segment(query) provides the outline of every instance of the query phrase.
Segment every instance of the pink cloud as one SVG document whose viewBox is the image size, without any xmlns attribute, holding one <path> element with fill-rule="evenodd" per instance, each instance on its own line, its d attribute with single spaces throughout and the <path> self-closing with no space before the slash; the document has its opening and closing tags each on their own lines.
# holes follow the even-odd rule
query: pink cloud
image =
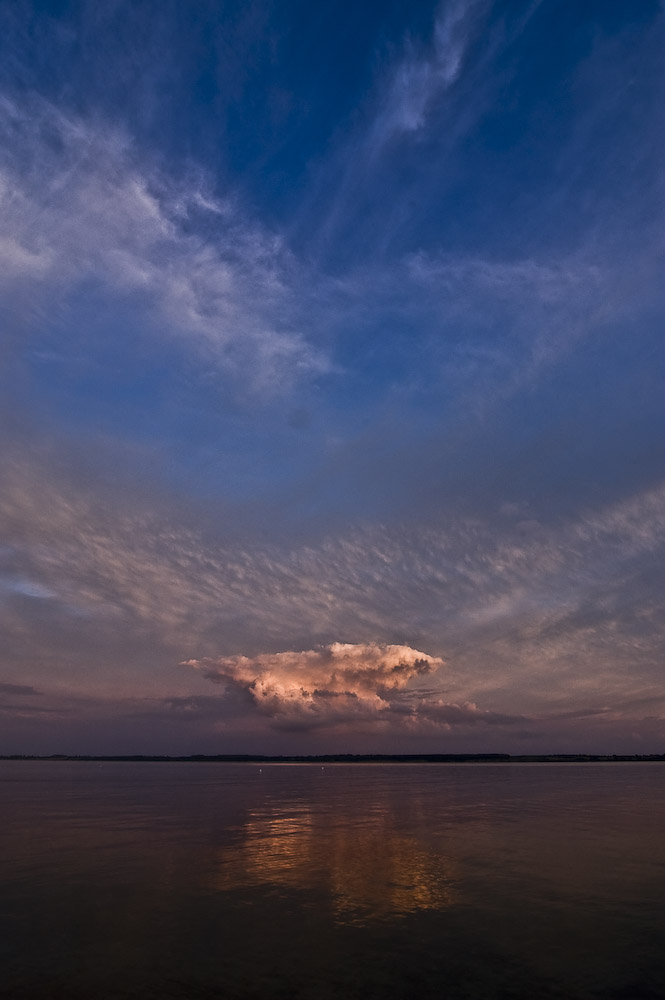
<svg viewBox="0 0 665 1000">
<path fill-rule="evenodd" d="M 275 727 L 302 730 L 360 723 L 390 723 L 412 726 L 467 724 L 481 720 L 499 722 L 513 720 L 483 712 L 470 702 L 464 705 L 448 704 L 416 689 L 406 690 L 410 681 L 435 673 L 444 665 L 441 659 L 403 645 L 334 643 L 314 650 L 280 652 L 253 657 L 235 656 L 186 661 L 185 665 L 200 671 L 207 679 L 245 693 L 257 712 L 272 719 Z"/>
</svg>

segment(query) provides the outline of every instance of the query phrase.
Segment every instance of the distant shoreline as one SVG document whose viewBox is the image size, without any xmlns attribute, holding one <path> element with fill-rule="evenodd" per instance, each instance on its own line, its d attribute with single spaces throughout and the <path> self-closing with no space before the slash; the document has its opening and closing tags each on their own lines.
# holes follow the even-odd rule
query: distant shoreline
<svg viewBox="0 0 665 1000">
<path fill-rule="evenodd" d="M 198 754 L 183 756 L 155 755 L 61 755 L 14 755 L 0 755 L 0 761 L 80 762 L 195 763 L 315 764 L 354 764 L 383 763 L 388 764 L 439 763 L 602 763 L 629 762 L 665 762 L 665 754 L 536 754 L 526 755 L 492 754 L 404 754 L 393 755 L 371 754 L 276 755 L 223 754 L 217 755 Z"/>
</svg>

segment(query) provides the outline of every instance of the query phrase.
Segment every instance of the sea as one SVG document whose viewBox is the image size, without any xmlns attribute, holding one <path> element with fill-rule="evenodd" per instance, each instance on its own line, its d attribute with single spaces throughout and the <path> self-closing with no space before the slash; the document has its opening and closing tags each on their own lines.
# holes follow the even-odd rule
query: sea
<svg viewBox="0 0 665 1000">
<path fill-rule="evenodd" d="M 18 1000 L 244 1000 L 362 998 L 522 1000 L 663 1000 L 665 996 L 665 763 L 516 764 L 305 764 L 0 761 L 0 996 Z"/>
</svg>

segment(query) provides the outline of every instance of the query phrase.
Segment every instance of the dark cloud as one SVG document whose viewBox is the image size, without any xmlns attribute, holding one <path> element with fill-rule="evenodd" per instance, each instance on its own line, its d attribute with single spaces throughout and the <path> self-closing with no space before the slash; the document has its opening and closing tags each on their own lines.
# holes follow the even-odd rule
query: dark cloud
<svg viewBox="0 0 665 1000">
<path fill-rule="evenodd" d="M 52 708 L 44 706 L 37 706 L 31 703 L 30 704 L 20 703 L 15 704 L 0 702 L 0 715 L 16 718 L 30 718 L 44 716 L 59 716 L 66 715 L 68 710 L 64 708 Z"/>
<path fill-rule="evenodd" d="M 30 685 L 25 685 L 9 683 L 0 683 L 0 694 L 7 694 L 17 696 L 34 696 L 42 693 Z"/>
</svg>

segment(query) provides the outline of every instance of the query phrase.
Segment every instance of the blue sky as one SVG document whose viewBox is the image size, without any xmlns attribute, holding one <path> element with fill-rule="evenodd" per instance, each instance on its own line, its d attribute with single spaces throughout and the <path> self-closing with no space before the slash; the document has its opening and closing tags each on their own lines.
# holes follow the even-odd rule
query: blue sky
<svg viewBox="0 0 665 1000">
<path fill-rule="evenodd" d="M 665 499 L 664 189 L 665 13 L 660 3 L 589 2 L 585 5 L 451 0 L 436 4 L 16 2 L 0 11 L 0 226 L 2 478 L 0 497 L 0 705 L 4 752 L 661 751 L 665 745 L 663 670 Z"/>
</svg>

